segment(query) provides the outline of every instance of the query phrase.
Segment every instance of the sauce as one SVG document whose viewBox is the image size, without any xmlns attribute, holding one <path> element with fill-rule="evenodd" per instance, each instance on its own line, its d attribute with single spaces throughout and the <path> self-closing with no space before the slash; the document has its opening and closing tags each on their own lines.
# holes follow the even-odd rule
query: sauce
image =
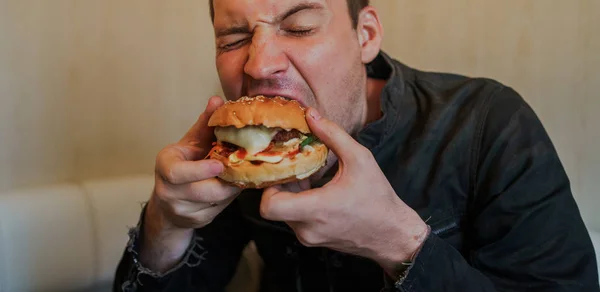
<svg viewBox="0 0 600 292">
<path fill-rule="evenodd" d="M 247 153 L 247 152 L 244 148 L 240 148 L 236 153 L 237 157 L 242 160 L 246 157 Z"/>
<path fill-rule="evenodd" d="M 266 157 L 281 156 L 282 154 L 282 152 L 276 151 L 272 151 L 268 152 L 262 152 L 257 155 L 258 156 L 266 156 Z"/>
<path fill-rule="evenodd" d="M 219 145 L 218 144 L 213 148 L 215 152 L 222 156 L 227 157 L 236 151 L 238 147 L 234 145 L 227 143 L 221 143 L 223 144 Z"/>
<path fill-rule="evenodd" d="M 297 154 L 300 153 L 300 149 L 299 147 L 294 150 L 289 152 L 287 155 L 290 159 L 294 159 Z"/>
</svg>

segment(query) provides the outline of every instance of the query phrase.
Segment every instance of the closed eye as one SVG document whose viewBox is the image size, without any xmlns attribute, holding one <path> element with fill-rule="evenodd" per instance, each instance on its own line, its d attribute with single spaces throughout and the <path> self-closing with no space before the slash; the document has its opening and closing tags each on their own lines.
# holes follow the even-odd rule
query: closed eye
<svg viewBox="0 0 600 292">
<path fill-rule="evenodd" d="M 221 46 L 220 45 L 220 49 L 225 50 L 231 50 L 236 48 L 244 44 L 248 39 L 242 39 L 240 40 L 225 44 Z"/>
<path fill-rule="evenodd" d="M 314 31 L 314 29 L 310 28 L 300 28 L 296 29 L 290 29 L 286 30 L 288 33 L 296 36 L 304 36 L 312 34 Z"/>
</svg>

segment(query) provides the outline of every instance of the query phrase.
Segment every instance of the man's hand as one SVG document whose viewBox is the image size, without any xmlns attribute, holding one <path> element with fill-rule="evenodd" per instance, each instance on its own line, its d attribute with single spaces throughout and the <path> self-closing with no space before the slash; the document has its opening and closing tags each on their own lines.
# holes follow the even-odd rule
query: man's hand
<svg viewBox="0 0 600 292">
<path fill-rule="evenodd" d="M 180 141 L 161 150 L 156 158 L 155 181 L 154 191 L 148 203 L 145 217 L 140 260 L 149 268 L 159 272 L 167 270 L 179 261 L 189 245 L 195 228 L 200 228 L 207 225 L 232 202 L 241 190 L 222 182 L 215 177 L 223 171 L 224 167 L 220 161 L 204 159 L 212 147 L 213 131 L 207 124 L 211 114 L 224 102 L 218 97 L 211 97 L 205 110 L 199 118 Z"/>
<path fill-rule="evenodd" d="M 428 227 L 415 212 L 400 200 L 382 172 L 369 150 L 358 143 L 341 128 L 331 121 L 321 118 L 317 112 L 311 108 L 307 115 L 308 124 L 315 135 L 333 151 L 339 162 L 339 168 L 333 179 L 322 187 L 298 192 L 286 190 L 279 186 L 269 188 L 264 191 L 260 208 L 261 214 L 265 219 L 286 222 L 295 232 L 300 242 L 307 246 L 319 246 L 372 259 L 382 266 L 390 275 L 394 275 L 395 268 L 404 261 L 409 260 L 422 244 L 428 233 Z"/>
</svg>

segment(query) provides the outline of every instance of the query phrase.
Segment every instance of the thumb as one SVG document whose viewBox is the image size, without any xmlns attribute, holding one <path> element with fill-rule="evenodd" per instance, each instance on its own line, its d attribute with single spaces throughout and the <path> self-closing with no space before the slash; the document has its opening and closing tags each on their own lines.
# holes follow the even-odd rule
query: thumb
<svg viewBox="0 0 600 292">
<path fill-rule="evenodd" d="M 195 123 L 187 132 L 182 138 L 179 142 L 189 145 L 193 145 L 201 147 L 208 144 L 209 146 L 213 138 L 214 134 L 212 129 L 208 126 L 208 122 L 210 118 L 214 112 L 217 108 L 224 104 L 224 101 L 220 97 L 216 96 L 212 96 L 208 101 L 205 110 L 199 117 Z"/>
<path fill-rule="evenodd" d="M 363 147 L 341 127 L 332 121 L 325 118 L 320 115 L 317 110 L 313 108 L 308 108 L 306 118 L 309 126 L 314 135 L 318 137 L 328 148 L 332 150 L 337 157 L 342 161 L 346 163 L 354 161 L 356 156 L 356 151 L 359 151 Z"/>
</svg>

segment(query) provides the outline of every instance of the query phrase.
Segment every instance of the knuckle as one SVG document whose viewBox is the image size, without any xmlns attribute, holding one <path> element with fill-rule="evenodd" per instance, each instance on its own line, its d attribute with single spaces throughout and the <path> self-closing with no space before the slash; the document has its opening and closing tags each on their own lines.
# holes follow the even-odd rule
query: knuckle
<svg viewBox="0 0 600 292">
<path fill-rule="evenodd" d="M 154 187 L 153 192 L 159 199 L 159 200 L 163 201 L 171 197 L 171 193 L 168 187 L 166 187 L 160 178 L 157 178 Z"/>
<path fill-rule="evenodd" d="M 158 151 L 158 152 L 155 159 L 157 165 L 161 165 L 162 163 L 168 156 L 174 146 L 173 144 L 172 144 L 165 147 Z"/>
<path fill-rule="evenodd" d="M 204 227 L 209 225 L 213 222 L 214 218 L 215 217 L 210 216 L 210 217 L 203 218 L 203 219 L 199 221 L 199 227 Z"/>
<path fill-rule="evenodd" d="M 178 204 L 168 204 L 168 207 L 170 211 L 174 216 L 179 217 L 185 217 L 185 210 Z"/>
<path fill-rule="evenodd" d="M 203 211 L 195 214 L 194 215 L 192 219 L 195 227 L 200 228 L 210 225 L 213 221 L 217 215 L 219 213 L 216 213 Z"/>
<path fill-rule="evenodd" d="M 165 170 L 163 174 L 163 177 L 166 183 L 173 185 L 179 184 L 178 175 L 177 177 L 177 172 L 175 169 L 175 165 L 171 164 L 166 167 L 165 166 Z"/>
<path fill-rule="evenodd" d="M 175 146 L 171 145 L 160 150 L 157 156 L 155 164 L 155 171 L 165 183 L 176 184 L 177 182 L 177 178 L 175 169 L 175 165 L 169 159 L 172 155 L 173 147 Z"/>
<path fill-rule="evenodd" d="M 316 236 L 311 232 L 305 229 L 302 229 L 297 232 L 297 237 L 301 244 L 308 247 L 314 247 L 318 245 L 318 241 Z"/>
<path fill-rule="evenodd" d="M 272 208 L 272 204 L 270 199 L 269 198 L 265 198 L 261 201 L 260 208 L 260 214 L 263 218 L 267 219 L 271 218 Z"/>
</svg>

